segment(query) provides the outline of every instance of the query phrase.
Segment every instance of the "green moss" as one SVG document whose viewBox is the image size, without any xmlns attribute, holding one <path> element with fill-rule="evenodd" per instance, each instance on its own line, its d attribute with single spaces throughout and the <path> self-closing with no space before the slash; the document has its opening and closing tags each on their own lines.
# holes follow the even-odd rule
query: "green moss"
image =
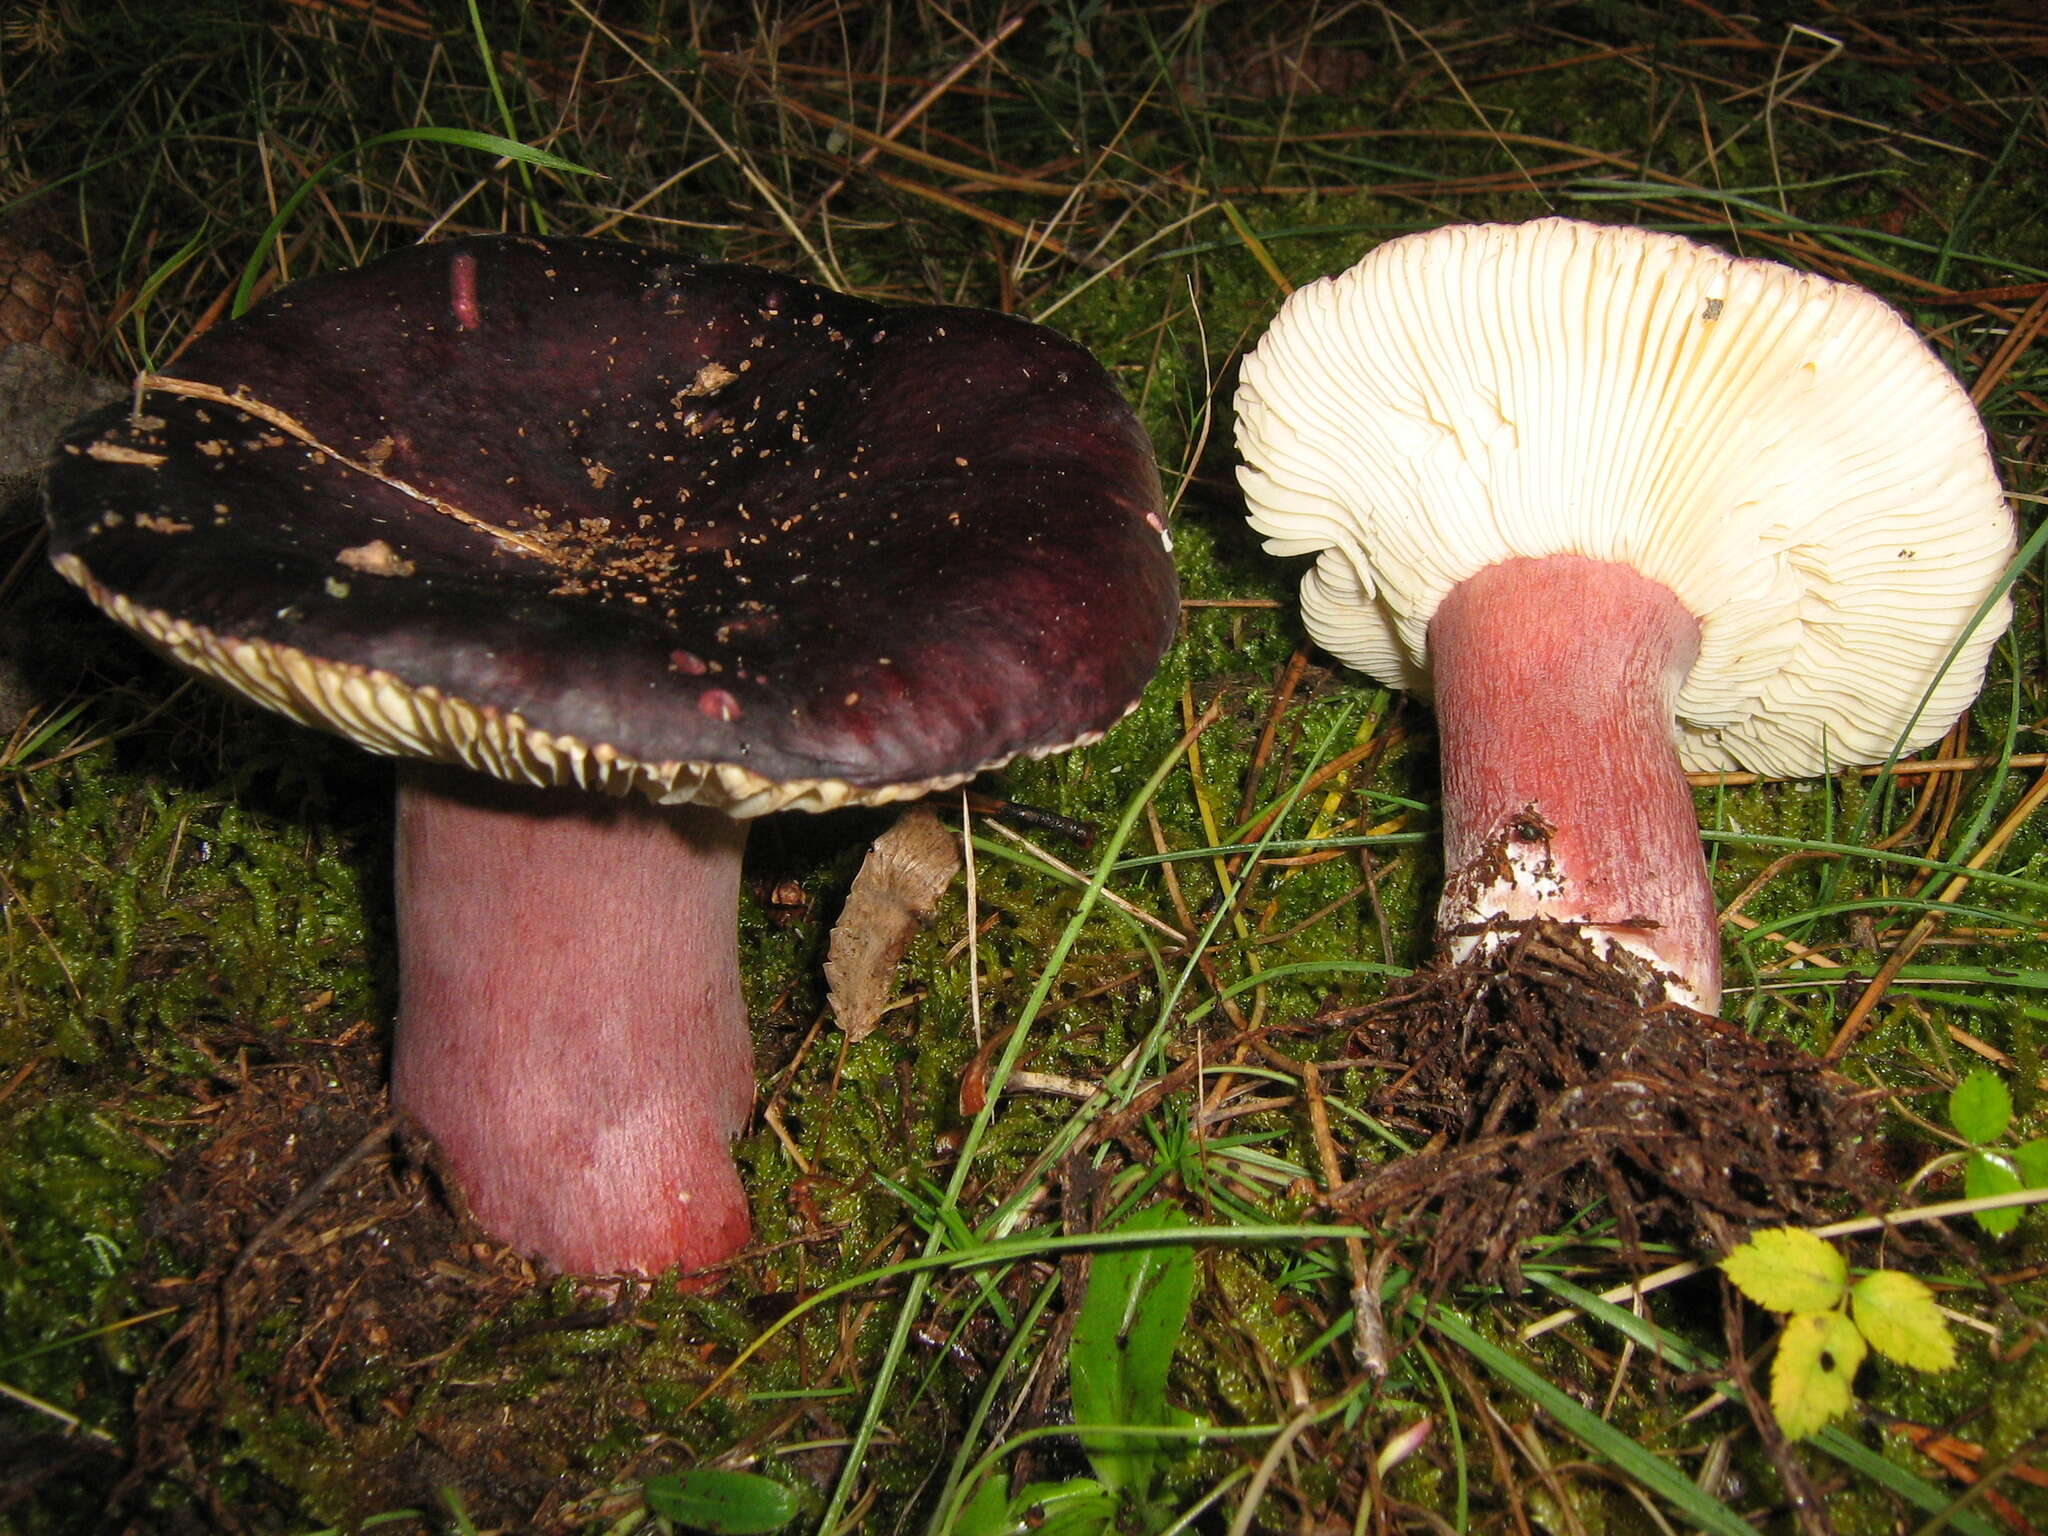
<svg viewBox="0 0 2048 1536">
<path fill-rule="evenodd" d="M 254 809 L 300 770 L 304 748 L 292 734 L 260 727 L 250 754 L 233 782 L 186 789 L 135 753 L 103 746 L 50 768 L 6 775 L 7 814 L 0 821 L 0 869 L 7 871 L 7 921 L 0 938 L 6 1004 L 0 1010 L 0 1076 L 14 1088 L 0 1103 L 0 1208 L 7 1210 L 7 1263 L 0 1267 L 0 1354 L 7 1381 L 117 1430 L 153 1329 L 80 1337 L 156 1304 L 129 1280 L 142 1251 L 141 1199 L 170 1151 L 205 1128 L 199 1110 L 238 1055 L 264 1062 L 373 1011 L 375 989 L 364 957 L 360 851 L 349 836 L 310 830 L 296 815 Z"/>
</svg>

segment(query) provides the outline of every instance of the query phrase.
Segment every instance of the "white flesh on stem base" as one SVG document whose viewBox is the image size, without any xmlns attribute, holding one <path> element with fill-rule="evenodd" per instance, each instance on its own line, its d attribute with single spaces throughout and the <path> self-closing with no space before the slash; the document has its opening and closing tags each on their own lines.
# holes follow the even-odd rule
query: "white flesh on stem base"
<svg viewBox="0 0 2048 1536">
<path fill-rule="evenodd" d="M 393 1068 L 393 1100 L 432 1136 L 474 1218 L 497 1239 L 563 1273 L 597 1274 L 701 1267 L 729 1257 L 749 1236 L 749 1209 L 728 1145 L 748 1116 L 753 1086 L 751 1045 L 737 967 L 737 906 L 746 824 L 714 811 L 513 786 L 460 770 L 410 767 L 401 772 L 396 863 L 402 999 Z"/>
<path fill-rule="evenodd" d="M 1442 757 L 1445 888 L 1439 919 L 1457 957 L 1469 955 L 1481 940 L 1457 930 L 1501 916 L 1514 921 L 1544 917 L 1583 925 L 1588 938 L 1640 954 L 1665 976 L 1667 997 L 1710 1013 L 1719 1006 L 1719 929 L 1691 792 L 1675 750 L 1673 701 L 1699 650 L 1699 624 L 1668 589 L 1621 564 L 1568 555 L 1506 560 L 1480 570 L 1453 589 L 1431 620 L 1428 640 Z"/>
</svg>

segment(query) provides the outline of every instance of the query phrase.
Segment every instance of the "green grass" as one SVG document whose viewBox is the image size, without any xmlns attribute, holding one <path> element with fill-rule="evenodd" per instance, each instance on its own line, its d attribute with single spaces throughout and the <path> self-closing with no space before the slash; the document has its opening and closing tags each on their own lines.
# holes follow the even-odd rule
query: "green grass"
<svg viewBox="0 0 2048 1536">
<path fill-rule="evenodd" d="M 1810 1531 L 1725 1365 L 1768 1335 L 1757 1313 L 1727 1327 L 1711 1282 L 1670 1286 L 1636 1311 L 1586 1300 L 1622 1279 L 1605 1213 L 1592 1209 L 1528 1258 L 1529 1295 L 1457 1294 L 1430 1315 L 1385 1274 L 1389 1364 L 1372 1375 L 1353 1353 L 1353 1257 L 1313 1201 L 1392 1143 L 1359 1107 L 1377 1078 L 1310 1021 L 1326 999 L 1361 1001 L 1426 957 L 1437 881 L 1430 715 L 1309 651 L 1283 706 L 1277 688 L 1303 644 L 1286 570 L 1244 528 L 1229 442 L 1234 364 L 1291 285 L 1347 265 L 1382 238 L 1453 221 L 1563 214 L 1681 231 L 1867 284 L 1901 307 L 1975 391 L 2027 528 L 2037 525 L 2048 352 L 2033 338 L 2048 257 L 2047 30 L 2028 6 L 1293 5 L 1037 4 L 1001 40 L 998 5 L 221 4 L 76 7 L 30 1 L 0 31 L 0 227 L 82 258 L 107 375 L 163 366 L 239 297 L 433 233 L 506 229 L 601 234 L 767 264 L 877 297 L 983 303 L 1046 319 L 1098 352 L 1138 403 L 1167 477 L 1187 606 L 1180 641 L 1137 711 L 1100 745 L 1003 775 L 1002 792 L 1100 827 L 1092 852 L 1037 838 L 1064 871 L 977 823 L 974 923 L 957 885 L 901 968 L 914 1001 L 853 1046 L 820 1020 L 824 933 L 879 816 L 773 823 L 755 836 L 743 937 L 768 1123 L 741 1143 L 760 1244 L 722 1289 L 608 1310 L 563 1281 L 522 1290 L 430 1358 L 374 1357 L 348 1323 L 286 1311 L 257 1320 L 189 1446 L 129 1496 L 137 1530 L 658 1530 L 646 1480 L 702 1467 L 759 1473 L 794 1491 L 800 1530 L 1021 1529 L 1011 1496 L 1035 1486 L 1056 1530 L 1102 1530 L 1087 1484 L 1118 1483 L 1124 1530 Z M 32 583 L 6 601 L 66 635 L 42 705 L 0 753 L 0 1526 L 30 1532 L 105 1530 L 99 1509 L 200 1300 L 166 1273 L 162 1171 L 190 1166 L 255 1091 L 376 1079 L 390 1021 L 386 770 L 341 746 L 203 695 Z M 1875 1155 L 1914 1205 L 1960 1193 L 1942 1096 L 1987 1059 L 2009 1074 L 2021 1139 L 2048 1131 L 2039 1085 L 2048 1002 L 2048 842 L 2032 801 L 2048 708 L 2048 625 L 2038 553 L 2016 577 L 2017 619 L 1954 753 L 1981 765 L 1939 775 L 1700 787 L 1727 927 L 1730 1018 L 1818 1050 L 1854 1017 L 1850 1075 L 1901 1091 Z M 1836 1530 L 1995 1530 L 2048 1499 L 2020 1476 L 2048 1444 L 2047 1223 L 2031 1213 L 2003 1240 L 1961 1223 L 1901 1256 L 1979 1329 L 1944 1377 L 1865 1366 L 1862 1414 L 1794 1455 Z M 1186 1257 L 1187 1325 L 1128 1380 L 1071 1387 L 1063 1356 L 1090 1254 L 1163 1245 Z M 272 1391 L 295 1350 L 333 1348 L 327 1403 Z M 548 1459 L 548 1506 L 507 1502 L 499 1453 Z M 1165 1421 L 1071 1429 L 1076 1401 L 1161 1402 Z M 1000 1091 L 968 1115 L 959 1090 L 1019 1068 L 1083 1098 Z M 1943 1431 L 1977 1457 L 1943 1466 L 1893 1430 L 1899 1421 Z M 1590 1316 L 1530 1340 L 1520 1332 L 1561 1299 Z M 1376 743 L 1348 772 L 1316 781 L 1317 765 Z M 2 526 L 1 569 L 31 538 Z"/>
</svg>

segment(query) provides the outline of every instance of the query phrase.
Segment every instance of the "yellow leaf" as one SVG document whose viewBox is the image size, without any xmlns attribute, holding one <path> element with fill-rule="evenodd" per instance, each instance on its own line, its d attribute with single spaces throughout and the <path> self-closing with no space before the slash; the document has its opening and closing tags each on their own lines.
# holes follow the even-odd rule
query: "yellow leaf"
<svg viewBox="0 0 2048 1536">
<path fill-rule="evenodd" d="M 1731 1281 L 1746 1297 L 1769 1310 L 1793 1313 L 1821 1312 L 1839 1306 L 1847 1284 L 1847 1264 L 1838 1249 L 1803 1228 L 1780 1227 L 1760 1231 L 1725 1256 L 1720 1265 Z"/>
<path fill-rule="evenodd" d="M 1846 1314 L 1835 1310 L 1798 1313 L 1791 1317 L 1779 1341 L 1771 1372 L 1771 1403 L 1781 1428 L 1792 1438 L 1809 1437 L 1852 1406 L 1852 1379 L 1866 1352 L 1865 1340 Z"/>
<path fill-rule="evenodd" d="M 1956 1345 L 1930 1289 L 1916 1277 L 1896 1271 L 1878 1270 L 1863 1277 L 1852 1289 L 1853 1322 L 1873 1349 L 1890 1360 L 1921 1371 L 1945 1371 L 1956 1365 Z"/>
</svg>

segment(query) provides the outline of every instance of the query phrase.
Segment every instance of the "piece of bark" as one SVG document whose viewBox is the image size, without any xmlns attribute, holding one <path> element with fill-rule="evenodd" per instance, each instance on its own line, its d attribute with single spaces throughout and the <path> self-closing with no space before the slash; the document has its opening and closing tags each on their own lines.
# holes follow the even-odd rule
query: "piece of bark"
<svg viewBox="0 0 2048 1536">
<path fill-rule="evenodd" d="M 962 865 L 958 838 L 930 810 L 919 807 L 906 811 L 872 846 L 853 883 L 844 908 L 831 933 L 824 969 L 830 1000 L 839 1027 L 855 1042 L 873 1031 L 892 996 L 896 968 L 918 930 L 930 920 L 940 897 Z"/>
</svg>

